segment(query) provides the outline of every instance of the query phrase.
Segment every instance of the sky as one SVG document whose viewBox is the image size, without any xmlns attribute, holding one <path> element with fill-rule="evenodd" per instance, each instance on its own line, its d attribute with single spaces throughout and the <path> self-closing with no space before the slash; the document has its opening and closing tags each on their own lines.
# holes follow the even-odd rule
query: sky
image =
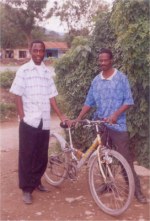
<svg viewBox="0 0 150 221">
<path fill-rule="evenodd" d="M 43 26 L 49 30 L 58 32 L 62 33 L 60 32 L 64 33 L 67 32 L 67 26 L 61 24 L 61 23 L 58 17 L 52 17 L 48 20 L 47 18 L 47 21 L 43 22 L 42 25 Z M 52 8 L 50 7 L 54 5 L 52 4 L 56 1 L 54 0 L 50 0 L 50 2 L 48 2 L 47 6 L 47 10 L 48 12 L 49 8 Z M 63 4 L 64 3 L 62 2 L 66 0 L 59 0 L 59 4 Z"/>
<path fill-rule="evenodd" d="M 48 30 L 57 32 L 62 33 L 66 33 L 67 31 L 67 26 L 65 26 L 65 24 L 62 25 L 59 19 L 60 18 L 55 17 L 51 17 L 49 21 L 44 22 L 42 26 L 43 26 L 48 29 Z"/>
<path fill-rule="evenodd" d="M 51 18 L 43 23 L 42 22 L 42 26 L 43 26 L 49 30 L 58 32 L 62 33 L 66 33 L 67 31 L 67 26 L 64 24 L 62 25 L 58 17 L 53 17 Z M 104 2 L 112 3 L 114 0 L 104 0 Z M 52 2 L 56 1 L 54 0 L 49 1 L 51 2 L 49 5 L 48 3 L 48 8 L 49 8 Z M 63 0 L 59 0 L 59 3 L 63 2 Z"/>
</svg>

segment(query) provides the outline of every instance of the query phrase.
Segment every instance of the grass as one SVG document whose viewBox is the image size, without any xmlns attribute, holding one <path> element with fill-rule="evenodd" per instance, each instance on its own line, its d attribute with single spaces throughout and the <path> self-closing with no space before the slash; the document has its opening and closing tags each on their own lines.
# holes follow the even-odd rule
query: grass
<svg viewBox="0 0 150 221">
<path fill-rule="evenodd" d="M 5 71 L 5 72 L 0 73 L 0 87 L 7 89 L 11 87 L 13 80 L 15 76 L 16 72 L 9 71 Z"/>
<path fill-rule="evenodd" d="M 3 121 L 11 119 L 11 118 L 16 116 L 16 108 L 15 104 L 5 103 L 0 103 L 0 121 Z"/>
</svg>

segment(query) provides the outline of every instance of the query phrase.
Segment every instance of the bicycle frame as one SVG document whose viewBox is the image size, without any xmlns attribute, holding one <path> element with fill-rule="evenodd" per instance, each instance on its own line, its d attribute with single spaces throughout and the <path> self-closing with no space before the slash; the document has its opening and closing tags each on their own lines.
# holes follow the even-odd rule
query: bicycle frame
<svg viewBox="0 0 150 221">
<path fill-rule="evenodd" d="M 95 125 L 96 129 L 97 136 L 96 137 L 92 144 L 87 150 L 85 153 L 84 153 L 80 151 L 81 152 L 82 156 L 80 160 L 77 159 L 73 153 L 76 151 L 79 151 L 79 150 L 73 147 L 72 137 L 71 132 L 71 128 L 68 128 L 69 138 L 69 142 L 68 146 L 69 148 L 68 150 L 66 149 L 66 145 L 67 143 L 64 139 L 63 144 L 64 144 L 62 148 L 63 152 L 64 151 L 71 151 L 73 155 L 72 154 L 72 158 L 75 158 L 77 163 L 76 168 L 78 171 L 83 166 L 85 162 L 88 158 L 92 158 L 92 154 L 97 150 L 95 149 L 98 149 L 98 153 L 99 155 L 99 151 L 102 146 L 101 137 L 100 137 L 98 125 Z M 100 156 L 98 156 L 99 162 L 99 166 L 105 180 L 105 176 L 103 170 L 101 166 Z M 62 139 L 61 142 L 62 144 Z"/>
<path fill-rule="evenodd" d="M 98 160 L 100 170 L 104 179 L 105 182 L 106 178 L 106 177 L 102 168 L 101 164 L 100 153 L 100 149 L 102 148 L 102 144 L 101 137 L 100 137 L 98 125 L 95 125 L 96 129 L 96 133 L 97 133 L 96 137 L 92 144 L 84 154 L 80 161 L 79 161 L 77 165 L 77 169 L 80 169 L 87 159 L 90 157 L 89 162 L 92 160 L 92 156 L 95 151 L 97 150 Z"/>
<path fill-rule="evenodd" d="M 98 153 L 99 155 L 99 152 L 102 146 L 101 138 L 99 132 L 98 125 L 95 125 L 96 129 L 96 133 L 97 133 L 96 137 L 92 144 L 87 150 L 85 153 L 84 153 L 77 149 L 73 147 L 72 137 L 71 132 L 71 128 L 68 128 L 69 139 L 69 143 L 67 143 L 65 139 L 61 136 L 59 134 L 53 133 L 52 135 L 56 137 L 60 141 L 62 150 L 65 152 L 71 152 L 72 154 L 72 159 L 75 159 L 77 163 L 76 168 L 78 171 L 82 167 L 88 158 L 89 158 L 89 162 L 88 163 L 90 164 L 92 157 L 96 150 L 98 151 Z M 103 170 L 101 166 L 101 163 L 100 156 L 98 155 L 99 165 L 101 171 L 104 178 L 105 180 L 105 176 Z M 74 152 L 79 151 L 80 153 L 80 155 L 82 155 L 80 159 L 77 159 L 77 158 L 74 153 Z"/>
</svg>

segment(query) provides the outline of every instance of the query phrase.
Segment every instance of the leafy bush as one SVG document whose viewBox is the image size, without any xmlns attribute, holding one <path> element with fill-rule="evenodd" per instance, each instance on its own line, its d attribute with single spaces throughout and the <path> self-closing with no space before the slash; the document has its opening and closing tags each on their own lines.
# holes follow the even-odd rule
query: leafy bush
<svg viewBox="0 0 150 221">
<path fill-rule="evenodd" d="M 115 46 L 115 50 L 120 52 L 119 55 L 121 59 L 117 58 L 118 65 L 120 66 L 121 70 L 125 72 L 128 76 L 132 89 L 134 99 L 135 103 L 134 107 L 129 111 L 128 118 L 128 127 L 130 132 L 131 138 L 131 145 L 135 152 L 137 157 L 141 164 L 145 165 L 149 167 L 149 123 L 148 125 L 149 119 L 149 68 L 150 68 L 148 48 L 149 48 L 149 1 L 142 0 L 138 0 L 132 1 L 133 0 L 119 1 L 117 0 L 114 6 L 112 15 L 111 20 L 111 25 L 115 33 L 117 40 Z"/>
<path fill-rule="evenodd" d="M 16 72 L 9 71 L 5 71 L 5 72 L 0 73 L 0 87 L 5 88 L 10 88 L 14 78 L 15 78 L 15 76 Z"/>
<path fill-rule="evenodd" d="M 97 61 L 98 50 L 103 47 L 112 48 L 114 53 L 114 60 L 117 68 L 120 69 L 127 74 L 132 88 L 135 105 L 128 115 L 128 124 L 131 137 L 131 141 L 132 149 L 135 149 L 136 155 L 141 164 L 149 167 L 149 124 L 148 126 L 149 118 L 149 110 L 148 106 L 149 100 L 149 62 L 148 58 L 149 38 L 149 2 L 144 0 L 134 0 L 136 1 L 128 0 L 116 0 L 113 7 L 112 12 L 105 14 L 101 14 L 98 19 L 92 36 L 86 44 L 76 45 L 76 47 L 71 48 L 71 50 L 56 63 L 57 83 L 60 93 L 63 95 L 65 104 L 67 104 L 67 112 L 70 117 L 74 118 L 78 115 L 85 100 L 86 95 L 91 82 L 98 70 Z M 90 136 L 88 136 L 88 132 L 84 133 L 81 129 L 74 140 L 77 147 L 80 146 L 79 140 L 83 141 L 82 146 L 87 146 L 87 137 L 90 141 Z"/>
</svg>

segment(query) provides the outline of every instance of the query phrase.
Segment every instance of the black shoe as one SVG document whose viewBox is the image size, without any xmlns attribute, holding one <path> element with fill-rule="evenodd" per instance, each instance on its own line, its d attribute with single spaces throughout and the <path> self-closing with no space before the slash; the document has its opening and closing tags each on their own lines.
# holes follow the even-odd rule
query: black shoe
<svg viewBox="0 0 150 221">
<path fill-rule="evenodd" d="M 135 196 L 139 203 L 145 204 L 148 203 L 147 199 L 146 198 L 141 192 L 137 192 L 136 194 L 135 192 Z"/>
<path fill-rule="evenodd" d="M 49 190 L 41 184 L 37 187 L 37 191 L 38 190 L 42 192 L 49 192 Z"/>
<path fill-rule="evenodd" d="M 31 193 L 27 192 L 23 192 L 23 200 L 25 204 L 32 204 L 32 198 Z"/>
</svg>

